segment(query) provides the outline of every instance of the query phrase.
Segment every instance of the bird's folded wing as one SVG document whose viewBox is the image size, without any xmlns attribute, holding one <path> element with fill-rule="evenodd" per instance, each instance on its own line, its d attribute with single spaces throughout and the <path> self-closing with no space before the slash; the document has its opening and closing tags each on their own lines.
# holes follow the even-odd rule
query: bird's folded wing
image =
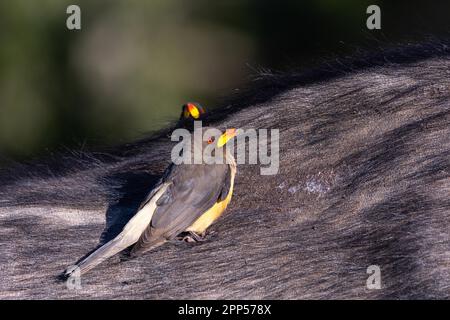
<svg viewBox="0 0 450 320">
<path fill-rule="evenodd" d="M 153 215 L 151 223 L 143 233 L 133 249 L 134 252 L 143 251 L 152 246 L 161 239 L 156 238 L 172 239 L 191 225 L 205 212 L 209 209 L 216 203 L 227 184 L 228 171 L 229 171 L 228 165 L 182 165 L 173 167 L 169 175 L 165 178 L 164 183 L 170 184 L 165 192 L 159 199 L 157 203 L 157 207 Z"/>
</svg>

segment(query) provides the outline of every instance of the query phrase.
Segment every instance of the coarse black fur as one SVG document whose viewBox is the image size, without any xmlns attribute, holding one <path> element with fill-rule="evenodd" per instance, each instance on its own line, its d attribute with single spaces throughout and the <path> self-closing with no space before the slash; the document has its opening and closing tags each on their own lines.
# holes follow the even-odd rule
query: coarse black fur
<svg viewBox="0 0 450 320">
<path fill-rule="evenodd" d="M 119 263 L 111 258 L 82 279 L 82 290 L 70 290 L 54 280 L 59 271 L 97 245 L 116 235 L 169 163 L 172 144 L 168 137 L 169 128 L 140 141 L 101 153 L 75 153 L 59 156 L 46 162 L 15 166 L 0 172 L 1 298 L 305 298 L 450 298 L 450 42 L 431 41 L 423 44 L 412 44 L 327 63 L 317 70 L 286 74 L 263 73 L 245 90 L 208 115 L 208 124 L 219 127 L 280 129 L 280 170 L 277 175 L 262 176 L 257 165 L 238 165 L 234 196 L 227 212 L 212 228 L 216 231 L 210 240 L 197 245 L 169 243 L 136 259 Z M 380 265 L 382 286 L 380 290 L 366 289 L 367 269 L 370 265 Z"/>
</svg>

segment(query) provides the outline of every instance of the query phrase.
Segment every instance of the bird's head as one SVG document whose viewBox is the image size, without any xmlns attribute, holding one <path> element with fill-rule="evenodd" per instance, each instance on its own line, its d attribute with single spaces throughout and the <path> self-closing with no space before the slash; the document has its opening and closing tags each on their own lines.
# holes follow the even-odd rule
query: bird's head
<svg viewBox="0 0 450 320">
<path fill-rule="evenodd" d="M 186 143 L 191 143 L 191 148 L 188 149 L 191 151 L 191 157 L 194 156 L 194 162 L 196 161 L 194 155 L 197 155 L 197 159 L 202 158 L 206 164 L 210 164 L 211 157 L 219 159 L 233 159 L 234 145 L 230 145 L 230 141 L 237 135 L 239 134 L 239 129 L 237 130 L 233 128 L 222 131 L 215 128 L 207 127 L 202 127 L 200 128 L 196 128 L 193 133 L 193 139 L 186 139 Z"/>
<path fill-rule="evenodd" d="M 201 117 L 205 114 L 205 110 L 204 109 L 200 104 L 192 102 L 187 102 L 189 103 L 184 104 L 182 108 L 182 111 L 180 116 L 180 120 L 200 120 Z"/>
</svg>

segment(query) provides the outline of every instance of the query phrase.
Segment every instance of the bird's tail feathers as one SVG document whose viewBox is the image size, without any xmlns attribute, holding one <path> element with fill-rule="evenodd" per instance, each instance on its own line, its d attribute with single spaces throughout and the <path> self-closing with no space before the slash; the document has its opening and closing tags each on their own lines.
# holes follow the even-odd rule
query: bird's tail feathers
<svg viewBox="0 0 450 320">
<path fill-rule="evenodd" d="M 118 253 L 126 248 L 131 245 L 128 241 L 124 241 L 124 238 L 121 234 L 96 250 L 91 254 L 79 262 L 77 264 L 66 269 L 64 273 L 65 277 L 68 278 L 74 274 L 79 272 L 80 275 L 84 274 L 96 266 L 110 257 Z"/>
<path fill-rule="evenodd" d="M 149 225 L 156 207 L 156 202 L 163 193 L 164 193 L 168 186 L 167 184 L 162 184 L 152 191 L 150 199 L 130 220 L 119 235 L 96 250 L 91 254 L 77 263 L 77 264 L 66 269 L 62 276 L 64 278 L 68 278 L 75 274 L 82 275 L 110 257 L 122 251 L 137 242 L 145 230 Z"/>
</svg>

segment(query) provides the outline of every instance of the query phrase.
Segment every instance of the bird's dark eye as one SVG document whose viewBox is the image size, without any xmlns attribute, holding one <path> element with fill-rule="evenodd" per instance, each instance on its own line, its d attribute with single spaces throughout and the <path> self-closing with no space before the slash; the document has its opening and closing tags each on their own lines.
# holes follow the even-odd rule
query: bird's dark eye
<svg viewBox="0 0 450 320">
<path fill-rule="evenodd" d="M 215 141 L 215 137 L 210 137 L 207 142 L 209 144 L 213 143 Z"/>
</svg>

